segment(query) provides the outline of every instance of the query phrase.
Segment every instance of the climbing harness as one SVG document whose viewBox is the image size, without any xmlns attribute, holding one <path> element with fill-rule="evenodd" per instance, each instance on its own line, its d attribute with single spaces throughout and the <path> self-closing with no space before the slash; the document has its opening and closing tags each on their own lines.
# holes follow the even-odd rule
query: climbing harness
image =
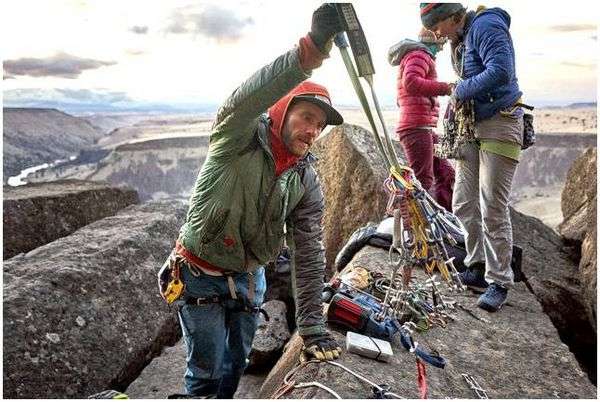
<svg viewBox="0 0 600 402">
<path fill-rule="evenodd" d="M 487 393 L 477 382 L 473 376 L 467 373 L 462 373 L 464 374 L 461 374 L 464 379 L 470 387 L 470 388 L 474 390 L 476 395 L 481 399 L 489 399 Z"/>
</svg>

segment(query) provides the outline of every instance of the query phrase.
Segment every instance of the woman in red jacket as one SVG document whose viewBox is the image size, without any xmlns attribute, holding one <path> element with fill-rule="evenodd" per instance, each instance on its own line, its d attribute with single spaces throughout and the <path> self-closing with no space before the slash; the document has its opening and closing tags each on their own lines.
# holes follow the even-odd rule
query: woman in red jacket
<svg viewBox="0 0 600 402">
<path fill-rule="evenodd" d="M 437 125 L 439 110 L 438 96 L 450 95 L 454 84 L 436 81 L 435 54 L 442 49 L 445 40 L 437 39 L 433 32 L 423 29 L 419 35 L 419 41 L 406 39 L 393 46 L 389 51 L 388 56 L 391 65 L 399 65 L 399 72 L 397 82 L 397 104 L 400 110 L 400 117 L 396 132 L 404 150 L 409 165 L 422 185 L 436 200 L 443 207 L 451 212 L 452 198 L 452 189 L 454 182 L 454 169 L 447 160 L 434 157 L 432 144 L 437 143 L 437 136 L 433 130 Z"/>
</svg>

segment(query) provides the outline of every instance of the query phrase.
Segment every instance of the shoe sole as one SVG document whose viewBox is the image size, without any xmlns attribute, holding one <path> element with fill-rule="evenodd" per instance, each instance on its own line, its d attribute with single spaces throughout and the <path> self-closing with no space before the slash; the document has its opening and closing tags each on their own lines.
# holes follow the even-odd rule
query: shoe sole
<svg viewBox="0 0 600 402">
<path fill-rule="evenodd" d="M 504 303 L 503 303 L 497 308 L 484 302 L 480 302 L 478 301 L 477 303 L 478 307 L 479 307 L 489 312 L 496 312 L 502 307 Z"/>
<path fill-rule="evenodd" d="M 465 285 L 466 287 L 479 293 L 484 293 L 487 289 L 487 285 L 486 287 L 482 287 L 474 285 Z"/>
</svg>

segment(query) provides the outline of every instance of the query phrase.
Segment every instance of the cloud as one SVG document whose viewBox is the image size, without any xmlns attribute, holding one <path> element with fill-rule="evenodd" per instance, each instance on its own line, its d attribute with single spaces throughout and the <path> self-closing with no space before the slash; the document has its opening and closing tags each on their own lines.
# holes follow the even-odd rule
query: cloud
<svg viewBox="0 0 600 402">
<path fill-rule="evenodd" d="M 566 24 L 562 25 L 557 25 L 551 26 L 548 28 L 552 31 L 559 32 L 566 32 L 589 31 L 594 31 L 596 30 L 596 26 L 592 24 Z"/>
<path fill-rule="evenodd" d="M 187 113 L 192 112 L 215 113 L 217 105 L 210 103 L 176 103 L 172 104 L 157 102 L 135 100 L 129 97 L 127 93 L 120 91 L 114 91 L 103 88 L 85 89 L 55 88 L 51 89 L 41 88 L 19 88 L 3 92 L 4 107 L 54 108 L 69 113 L 114 112 L 128 111 L 133 112 L 172 112 L 179 111 Z"/>
<path fill-rule="evenodd" d="M 132 26 L 129 30 L 134 33 L 143 35 L 148 33 L 148 26 Z"/>
<path fill-rule="evenodd" d="M 112 91 L 104 89 L 99 89 L 95 90 L 85 89 L 55 88 L 51 89 L 37 88 L 21 88 L 5 91 L 4 94 L 4 100 L 12 103 L 29 104 L 33 104 L 42 100 L 48 101 L 83 104 L 95 104 L 99 103 L 106 104 L 110 104 L 126 102 L 132 101 L 125 92 L 119 91 Z"/>
<path fill-rule="evenodd" d="M 66 100 L 71 100 L 79 102 L 90 102 L 88 101 L 107 103 L 128 102 L 130 99 L 125 92 L 119 91 L 110 91 L 102 90 L 94 91 L 87 89 L 54 89 Z"/>
<path fill-rule="evenodd" d="M 53 56 L 45 58 L 22 58 L 14 60 L 6 60 L 3 65 L 5 73 L 10 75 L 17 76 L 46 77 L 58 77 L 71 79 L 75 79 L 85 70 L 95 69 L 116 64 L 116 62 L 82 58 L 64 53 L 60 52 Z"/>
<path fill-rule="evenodd" d="M 595 69 L 596 67 L 596 65 L 592 63 L 579 63 L 567 61 L 564 61 L 559 64 L 570 67 L 584 68 L 587 69 Z"/>
<path fill-rule="evenodd" d="M 194 12 L 188 8 L 183 8 L 175 11 L 170 17 L 166 31 L 173 34 L 197 34 L 220 41 L 236 41 L 242 36 L 242 32 L 245 27 L 254 23 L 253 18 L 247 18 L 243 19 L 236 16 L 232 10 L 222 8 L 214 5 L 210 5 L 201 12 Z"/>
</svg>

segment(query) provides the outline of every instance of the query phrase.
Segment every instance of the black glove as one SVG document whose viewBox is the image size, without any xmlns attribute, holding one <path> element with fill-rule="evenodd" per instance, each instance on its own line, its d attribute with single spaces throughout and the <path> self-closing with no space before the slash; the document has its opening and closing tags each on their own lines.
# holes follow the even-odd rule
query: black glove
<svg viewBox="0 0 600 402">
<path fill-rule="evenodd" d="M 342 24 L 340 20 L 334 3 L 323 3 L 319 8 L 314 11 L 312 18 L 311 30 L 309 34 L 311 38 L 319 50 L 324 54 L 328 54 L 331 48 L 333 35 L 343 30 Z"/>
<path fill-rule="evenodd" d="M 322 361 L 327 360 L 333 360 L 338 358 L 342 350 L 332 336 L 328 332 L 318 335 L 305 336 L 303 337 L 304 346 L 302 350 L 301 361 L 306 361 L 315 358 Z"/>
</svg>

